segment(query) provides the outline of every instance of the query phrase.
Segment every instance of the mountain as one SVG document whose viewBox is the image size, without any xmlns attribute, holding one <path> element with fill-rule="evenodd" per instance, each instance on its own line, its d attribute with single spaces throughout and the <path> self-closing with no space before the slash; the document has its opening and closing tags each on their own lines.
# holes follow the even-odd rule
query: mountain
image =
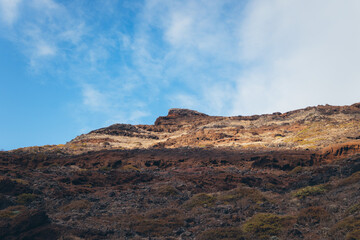
<svg viewBox="0 0 360 240">
<path fill-rule="evenodd" d="M 323 239 L 360 239 L 360 103 L 347 106 L 317 106 L 288 112 L 249 116 L 235 116 L 229 117 L 213 116 L 187 109 L 170 109 L 167 116 L 158 117 L 153 125 L 116 124 L 81 135 L 65 144 L 23 148 L 0 153 L 0 239 L 7 239 Z"/>
</svg>

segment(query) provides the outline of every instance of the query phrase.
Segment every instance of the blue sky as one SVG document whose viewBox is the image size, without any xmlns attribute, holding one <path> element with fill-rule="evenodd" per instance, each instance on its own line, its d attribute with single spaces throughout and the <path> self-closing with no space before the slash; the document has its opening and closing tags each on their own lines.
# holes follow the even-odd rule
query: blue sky
<svg viewBox="0 0 360 240">
<path fill-rule="evenodd" d="M 360 74 L 360 29 L 357 25 L 360 21 L 360 1 L 354 0 L 220 0 L 184 0 L 180 1 L 158 0 L 131 1 L 121 0 L 0 0 L 0 148 L 5 150 L 28 146 L 65 143 L 80 134 L 115 123 L 152 124 L 158 115 L 166 115 L 169 108 L 178 107 L 193 109 L 213 115 L 243 115 L 286 111 L 311 105 L 325 104 L 342 105 L 360 102 Z"/>
</svg>

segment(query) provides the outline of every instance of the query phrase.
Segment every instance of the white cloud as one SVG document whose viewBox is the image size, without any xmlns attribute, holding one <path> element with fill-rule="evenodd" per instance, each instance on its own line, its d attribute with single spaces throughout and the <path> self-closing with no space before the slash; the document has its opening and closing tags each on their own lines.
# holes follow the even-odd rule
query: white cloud
<svg viewBox="0 0 360 240">
<path fill-rule="evenodd" d="M 0 8 L 1 18 L 6 24 L 11 25 L 17 20 L 18 16 L 18 11 L 19 5 L 20 5 L 22 0 L 0 0 Z"/>
<path fill-rule="evenodd" d="M 52 56 L 56 54 L 56 48 L 45 42 L 41 42 L 37 44 L 36 49 L 36 55 L 39 57 Z"/>
<path fill-rule="evenodd" d="M 107 111 L 109 106 L 105 95 L 98 90 L 96 89 L 92 86 L 88 85 L 84 85 L 82 90 L 83 98 L 83 104 L 90 108 L 93 111 L 97 111 L 102 112 Z"/>
<path fill-rule="evenodd" d="M 42 11 L 49 11 L 58 10 L 60 8 L 58 4 L 52 0 L 32 0 L 32 5 L 36 8 L 40 9 Z"/>
<path fill-rule="evenodd" d="M 295 108 L 327 103 L 340 105 L 358 102 L 360 98 L 356 89 L 360 89 L 360 71 L 358 67 L 360 63 L 360 28 L 354 27 L 354 23 L 360 22 L 360 2 L 351 0 L 339 2 L 335 0 L 313 1 L 300 1 L 294 0 L 290 1 L 276 0 L 270 1 L 259 0 L 251 2 L 247 9 L 247 16 L 239 33 L 240 41 L 240 55 L 241 61 L 249 66 L 238 80 L 238 95 L 234 97 L 234 106 L 233 113 L 239 114 L 243 112 L 250 113 L 255 113 L 290 110 Z"/>
<path fill-rule="evenodd" d="M 168 29 L 166 29 L 165 35 L 167 40 L 173 45 L 177 45 L 183 42 L 189 42 L 189 38 L 190 38 L 192 33 L 191 28 L 193 21 L 191 17 L 191 16 L 175 12 L 171 17 L 170 15 L 170 25 Z"/>
</svg>

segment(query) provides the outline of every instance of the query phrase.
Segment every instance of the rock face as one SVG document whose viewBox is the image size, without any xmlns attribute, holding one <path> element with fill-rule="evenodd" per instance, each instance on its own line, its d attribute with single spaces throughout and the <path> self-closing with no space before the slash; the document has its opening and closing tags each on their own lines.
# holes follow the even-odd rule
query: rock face
<svg viewBox="0 0 360 240">
<path fill-rule="evenodd" d="M 260 115 L 224 117 L 212 116 L 186 109 L 170 109 L 167 116 L 159 117 L 153 125 L 116 124 L 79 136 L 65 145 L 32 147 L 0 153 L 0 239 L 335 239 L 359 239 L 360 211 L 360 103 L 349 106 L 316 106 L 289 112 Z"/>
</svg>

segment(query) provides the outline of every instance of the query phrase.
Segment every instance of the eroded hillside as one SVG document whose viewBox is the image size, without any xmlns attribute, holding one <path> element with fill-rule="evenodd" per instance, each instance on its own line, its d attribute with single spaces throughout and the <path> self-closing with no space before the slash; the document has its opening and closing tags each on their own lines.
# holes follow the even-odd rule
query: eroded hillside
<svg viewBox="0 0 360 240">
<path fill-rule="evenodd" d="M 360 103 L 349 106 L 317 106 L 290 112 L 255 116 L 216 117 L 185 109 L 171 109 L 167 116 L 158 118 L 153 125 L 135 125 L 117 124 L 82 135 L 63 145 L 32 147 L 0 153 L 0 239 L 212 239 L 360 239 Z"/>
</svg>

